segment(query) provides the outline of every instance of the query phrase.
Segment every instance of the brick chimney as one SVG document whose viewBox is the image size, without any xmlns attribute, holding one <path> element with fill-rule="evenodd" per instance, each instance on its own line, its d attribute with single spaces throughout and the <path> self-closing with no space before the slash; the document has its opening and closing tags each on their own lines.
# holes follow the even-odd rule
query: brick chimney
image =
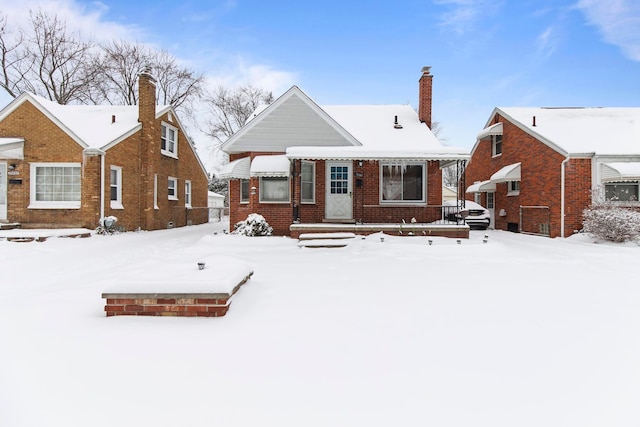
<svg viewBox="0 0 640 427">
<path fill-rule="evenodd" d="M 433 76 L 430 72 L 431 66 L 426 66 L 422 68 L 422 75 L 419 80 L 419 101 L 418 110 L 419 120 L 427 125 L 431 130 L 432 120 L 432 82 Z"/>
<path fill-rule="evenodd" d="M 157 228 L 155 222 L 154 196 L 155 186 L 155 176 L 158 172 L 158 166 L 160 154 L 160 133 L 156 129 L 156 89 L 155 80 L 152 76 L 150 68 L 146 68 L 138 74 L 138 120 L 142 126 L 140 137 L 140 155 L 139 196 L 140 204 L 139 227 L 144 230 L 149 230 Z"/>
<path fill-rule="evenodd" d="M 139 122 L 142 122 L 144 127 L 145 122 L 155 120 L 156 104 L 156 80 L 152 77 L 150 68 L 145 68 L 138 74 L 138 98 Z"/>
</svg>

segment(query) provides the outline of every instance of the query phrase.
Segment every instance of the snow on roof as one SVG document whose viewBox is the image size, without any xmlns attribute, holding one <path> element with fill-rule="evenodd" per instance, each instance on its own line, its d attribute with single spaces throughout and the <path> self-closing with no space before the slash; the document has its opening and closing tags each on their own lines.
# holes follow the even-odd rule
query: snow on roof
<svg viewBox="0 0 640 427">
<path fill-rule="evenodd" d="M 442 145 L 425 124 L 419 121 L 416 111 L 409 105 L 329 105 L 320 107 L 327 113 L 339 124 L 352 135 L 365 147 L 369 149 L 388 149 L 392 147 L 398 149 L 440 149 Z M 399 128 L 395 127 L 396 117 Z"/>
<path fill-rule="evenodd" d="M 332 158 L 359 159 L 363 160 L 384 158 L 407 159 L 451 159 L 468 157 L 468 149 L 443 146 L 431 131 L 424 123 L 420 122 L 417 114 L 410 105 L 330 105 L 321 107 L 327 114 L 363 145 L 359 146 L 329 147 L 292 147 L 286 150 L 289 158 Z"/>
<path fill-rule="evenodd" d="M 294 86 L 265 109 L 258 109 L 251 120 L 241 129 L 222 145 L 225 152 L 264 151 L 286 151 L 289 158 L 341 159 L 411 159 L 411 158 L 448 160 L 469 158 L 469 149 L 444 147 L 427 126 L 419 120 L 417 112 L 409 105 L 319 105 L 296 86 Z M 314 130 L 315 134 L 305 127 L 294 128 L 303 118 L 305 126 L 312 122 L 308 116 L 297 116 L 301 106 L 306 106 L 313 117 L 324 120 L 335 132 L 326 132 L 328 128 L 317 126 Z M 264 147 L 277 147 L 273 143 L 276 133 L 279 138 L 278 150 L 268 150 Z M 254 131 L 262 121 L 266 125 L 258 132 Z M 294 99 L 303 102 L 295 104 Z"/>
<path fill-rule="evenodd" d="M 137 130 L 140 125 L 138 121 L 138 106 L 90 105 L 61 105 L 39 96 L 31 94 L 22 94 L 47 112 L 51 117 L 56 119 L 82 143 L 91 148 L 104 148 L 109 144 L 117 141 L 131 132 Z M 157 106 L 155 111 L 161 111 L 170 107 L 164 106 Z"/>
<path fill-rule="evenodd" d="M 529 133 L 539 137 L 565 154 L 594 153 L 601 155 L 619 155 L 640 154 L 640 108 L 551 108 L 529 107 L 496 108 L 498 113 L 519 123 L 522 128 Z"/>
<path fill-rule="evenodd" d="M 251 163 L 250 170 L 250 176 L 269 177 L 276 177 L 289 176 L 290 172 L 290 161 L 285 155 L 266 155 L 255 157 Z"/>
</svg>

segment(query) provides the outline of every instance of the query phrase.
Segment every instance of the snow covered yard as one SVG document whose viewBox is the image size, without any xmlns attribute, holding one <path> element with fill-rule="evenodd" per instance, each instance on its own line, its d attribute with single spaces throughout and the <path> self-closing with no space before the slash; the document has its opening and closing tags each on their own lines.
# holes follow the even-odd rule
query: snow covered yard
<svg viewBox="0 0 640 427">
<path fill-rule="evenodd" d="M 430 247 L 425 237 L 368 236 L 342 248 L 299 248 L 296 240 L 279 237 L 252 238 L 222 234 L 226 222 L 169 230 L 75 239 L 50 238 L 46 242 L 14 243 L 0 240 L 0 426 L 164 426 L 187 425 L 255 426 L 590 426 L 637 426 L 640 421 L 640 285 L 634 274 L 640 250 L 636 245 L 595 244 L 584 235 L 563 240 L 489 231 L 489 243 L 483 244 L 484 231 L 472 231 L 470 239 L 457 246 L 455 239 L 436 238 Z M 151 276 L 150 267 L 159 262 L 193 262 L 218 256 L 240 259 L 253 267 L 254 275 L 239 291 L 225 318 L 177 318 L 105 317 L 101 293 L 115 284 Z"/>
</svg>

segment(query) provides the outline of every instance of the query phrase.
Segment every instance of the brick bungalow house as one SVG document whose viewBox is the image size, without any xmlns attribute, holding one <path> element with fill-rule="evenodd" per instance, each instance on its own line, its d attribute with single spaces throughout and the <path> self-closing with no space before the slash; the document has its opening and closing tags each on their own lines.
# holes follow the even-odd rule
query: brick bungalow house
<svg viewBox="0 0 640 427">
<path fill-rule="evenodd" d="M 78 227 L 95 228 L 103 217 L 114 216 L 118 218 L 117 225 L 129 230 L 150 230 L 201 223 L 208 221 L 207 200 L 208 176 L 192 144 L 171 106 L 156 106 L 155 80 L 144 71 L 139 77 L 139 106 L 114 106 L 60 105 L 29 93 L 23 93 L 0 111 L 0 222 L 18 224 L 25 228 L 55 228 Z"/>
<path fill-rule="evenodd" d="M 492 226 L 497 229 L 559 237 L 569 236 L 582 228 L 582 212 L 599 194 L 609 199 L 632 204 L 638 203 L 640 176 L 640 108 L 495 108 L 482 131 L 478 134 L 465 175 L 467 199 L 473 199 L 488 208 L 492 214 Z"/>
<path fill-rule="evenodd" d="M 346 230 L 367 233 L 385 230 L 384 224 L 414 223 L 422 225 L 422 232 L 434 235 L 468 236 L 468 227 L 464 225 L 432 225 L 442 217 L 442 167 L 454 163 L 462 169 L 469 156 L 467 150 L 443 146 L 431 131 L 432 76 L 429 67 L 424 67 L 419 83 L 419 112 L 408 105 L 381 105 L 319 106 L 296 85 L 253 117 L 247 124 L 222 145 L 222 150 L 230 155 L 230 163 L 225 166 L 219 177 L 229 179 L 230 224 L 243 220 L 251 213 L 260 213 L 274 229 L 274 234 L 297 236 L 304 231 L 335 231 Z"/>
</svg>

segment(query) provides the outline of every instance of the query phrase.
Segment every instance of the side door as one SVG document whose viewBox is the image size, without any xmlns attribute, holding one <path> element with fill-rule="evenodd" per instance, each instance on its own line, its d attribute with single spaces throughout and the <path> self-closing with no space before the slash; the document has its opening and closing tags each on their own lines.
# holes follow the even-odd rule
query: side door
<svg viewBox="0 0 640 427">
<path fill-rule="evenodd" d="M 495 227 L 495 192 L 487 192 L 487 197 L 486 195 L 487 201 L 487 205 L 486 207 L 490 214 L 490 221 L 489 228 L 494 229 Z"/>
</svg>

